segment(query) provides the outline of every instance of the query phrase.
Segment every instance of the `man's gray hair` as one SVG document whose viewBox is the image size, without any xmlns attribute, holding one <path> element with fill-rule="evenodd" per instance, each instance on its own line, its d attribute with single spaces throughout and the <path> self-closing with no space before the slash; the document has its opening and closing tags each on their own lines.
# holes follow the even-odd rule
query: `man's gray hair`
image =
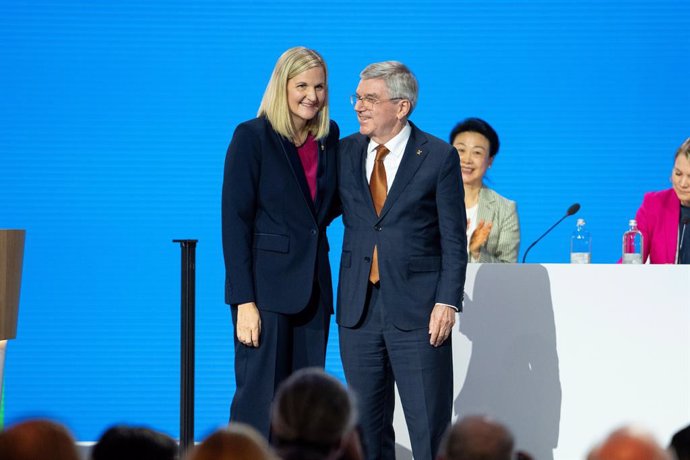
<svg viewBox="0 0 690 460">
<path fill-rule="evenodd" d="M 399 98 L 409 100 L 411 105 L 408 117 L 412 112 L 416 105 L 418 93 L 418 84 L 416 78 L 409 68 L 402 63 L 397 61 L 385 61 L 368 65 L 360 74 L 360 78 L 364 80 L 371 79 L 382 79 L 386 83 L 389 93 L 389 98 Z"/>
</svg>

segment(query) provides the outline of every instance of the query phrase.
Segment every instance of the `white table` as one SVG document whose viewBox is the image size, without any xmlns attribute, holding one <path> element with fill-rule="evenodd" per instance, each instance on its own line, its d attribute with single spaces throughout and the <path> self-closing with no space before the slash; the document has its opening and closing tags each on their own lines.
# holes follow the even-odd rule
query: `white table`
<svg viewBox="0 0 690 460">
<path fill-rule="evenodd" d="M 470 264 L 467 275 L 465 309 L 453 334 L 455 389 L 454 417 L 478 413 L 489 414 L 507 424 L 515 434 L 517 447 L 532 453 L 539 460 L 551 458 L 568 460 L 584 458 L 591 446 L 614 428 L 633 421 L 651 430 L 665 446 L 675 431 L 690 423 L 690 266 L 526 264 L 522 265 Z M 409 439 L 398 397 L 395 416 L 395 425 L 399 459 L 409 458 Z"/>
</svg>

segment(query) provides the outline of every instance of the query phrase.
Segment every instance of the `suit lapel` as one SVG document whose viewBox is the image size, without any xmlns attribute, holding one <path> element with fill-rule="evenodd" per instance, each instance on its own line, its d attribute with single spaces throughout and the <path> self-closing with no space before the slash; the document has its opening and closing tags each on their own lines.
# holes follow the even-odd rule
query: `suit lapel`
<svg viewBox="0 0 690 460">
<path fill-rule="evenodd" d="M 293 177 L 302 193 L 301 193 L 304 204 L 309 208 L 310 213 L 314 219 L 316 218 L 314 202 L 312 201 L 310 192 L 304 171 L 295 146 L 285 138 L 274 131 L 274 133 L 277 138 L 289 167 L 292 172 Z"/>
<path fill-rule="evenodd" d="M 485 189 L 483 186 L 480 190 L 478 206 L 477 220 L 476 225 L 481 221 L 490 222 L 494 222 L 495 220 L 496 207 L 494 205 L 495 197 Z"/>
<path fill-rule="evenodd" d="M 326 153 L 324 140 L 317 141 L 317 153 L 318 157 L 317 172 L 317 188 L 315 201 L 313 205 L 316 212 L 317 220 L 318 220 L 321 203 L 323 199 L 323 192 L 327 184 L 325 183 L 326 179 L 326 172 L 328 169 L 328 156 Z"/>
<path fill-rule="evenodd" d="M 375 209 L 369 186 L 368 179 L 366 175 L 366 169 L 367 149 L 369 141 L 367 137 L 360 135 L 359 134 L 354 152 L 353 158 L 354 166 L 353 164 L 354 179 L 356 182 L 356 187 L 361 191 L 364 202 L 369 204 L 369 208 L 374 215 L 376 215 Z"/>
<path fill-rule="evenodd" d="M 663 241 L 668 243 L 663 245 L 658 245 L 663 247 L 666 253 L 664 259 L 675 263 L 679 240 L 679 216 L 681 212 L 680 206 L 680 202 L 673 191 L 669 190 L 664 201 L 665 206 L 663 206 L 662 211 L 666 216 L 659 221 L 666 224 L 663 234 L 664 236 Z M 685 238 L 688 238 L 687 228 Z"/>
<path fill-rule="evenodd" d="M 422 133 L 410 122 L 412 130 L 408 141 L 400 164 L 380 215 L 380 219 L 384 217 L 388 211 L 393 206 L 428 155 L 428 153 L 425 149 L 425 144 L 427 143 L 426 136 Z"/>
</svg>

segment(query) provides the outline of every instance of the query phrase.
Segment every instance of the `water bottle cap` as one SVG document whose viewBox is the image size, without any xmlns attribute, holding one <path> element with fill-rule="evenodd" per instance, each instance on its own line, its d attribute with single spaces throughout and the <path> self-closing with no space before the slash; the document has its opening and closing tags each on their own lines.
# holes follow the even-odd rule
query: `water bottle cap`
<svg viewBox="0 0 690 460">
<path fill-rule="evenodd" d="M 629 222 L 629 226 L 637 226 L 637 223 L 635 219 L 630 219 Z"/>
<path fill-rule="evenodd" d="M 579 226 L 584 226 L 586 223 L 584 219 L 582 218 L 578 218 L 577 221 L 576 225 Z"/>
</svg>

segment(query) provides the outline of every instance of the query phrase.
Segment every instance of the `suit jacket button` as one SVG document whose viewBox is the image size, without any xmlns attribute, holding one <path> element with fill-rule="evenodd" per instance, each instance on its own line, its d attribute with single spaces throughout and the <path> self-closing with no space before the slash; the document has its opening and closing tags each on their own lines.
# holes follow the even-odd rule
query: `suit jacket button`
<svg viewBox="0 0 690 460">
<path fill-rule="evenodd" d="M 366 263 L 370 263 L 371 262 L 371 258 L 367 256 L 367 257 L 364 258 L 364 260 Z"/>
<path fill-rule="evenodd" d="M 314 229 L 313 229 L 310 231 L 311 235 L 316 235 L 317 233 L 318 232 Z"/>
</svg>

